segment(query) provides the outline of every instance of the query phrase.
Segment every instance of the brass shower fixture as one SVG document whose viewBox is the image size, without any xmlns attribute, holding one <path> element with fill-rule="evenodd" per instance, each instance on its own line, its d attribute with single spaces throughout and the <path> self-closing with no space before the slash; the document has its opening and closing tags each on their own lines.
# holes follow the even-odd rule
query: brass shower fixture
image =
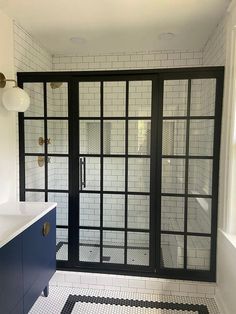
<svg viewBox="0 0 236 314">
<path fill-rule="evenodd" d="M 50 85 L 51 88 L 54 89 L 60 88 L 62 86 L 63 82 L 51 82 Z"/>
<path fill-rule="evenodd" d="M 38 165 L 39 167 L 43 167 L 45 164 L 45 157 L 43 156 L 38 156 Z M 51 158 L 49 157 L 47 157 L 47 163 L 51 163 Z"/>
<path fill-rule="evenodd" d="M 38 141 L 39 145 L 43 146 L 41 145 L 46 144 L 51 144 L 51 139 L 50 138 L 48 139 L 44 139 L 43 137 L 39 137 Z"/>
</svg>

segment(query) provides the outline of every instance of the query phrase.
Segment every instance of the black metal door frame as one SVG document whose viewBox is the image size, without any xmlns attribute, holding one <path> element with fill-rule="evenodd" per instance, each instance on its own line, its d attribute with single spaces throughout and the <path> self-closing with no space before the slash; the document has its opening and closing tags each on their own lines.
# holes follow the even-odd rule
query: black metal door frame
<svg viewBox="0 0 236 314">
<path fill-rule="evenodd" d="M 69 227 L 68 241 L 71 248 L 68 253 L 68 262 L 61 261 L 57 263 L 58 269 L 122 274 L 157 277 L 209 281 L 215 281 L 216 277 L 216 254 L 218 187 L 221 122 L 223 90 L 224 67 L 213 67 L 199 68 L 194 68 L 167 69 L 153 70 L 137 70 L 82 72 L 30 72 L 18 73 L 18 83 L 21 88 L 25 82 L 31 83 L 35 82 L 44 83 L 44 105 L 45 113 L 47 108 L 46 82 L 68 82 L 68 98 L 69 108 L 68 112 L 69 130 L 69 134 L 79 134 L 78 111 L 78 82 L 93 81 L 123 81 L 151 79 L 153 83 L 152 96 L 152 114 L 151 119 L 152 123 L 151 140 L 151 175 L 150 200 L 151 204 L 150 211 L 150 267 L 128 265 L 123 266 L 115 264 L 106 264 L 98 263 L 94 264 L 80 262 L 78 268 L 78 230 L 75 221 L 79 221 L 79 211 L 70 209 L 78 207 L 79 201 L 79 169 L 78 162 L 79 150 L 72 136 L 69 136 Z M 163 109 L 163 89 L 165 80 L 187 79 L 189 83 L 188 102 L 189 107 L 191 88 L 191 79 L 201 79 L 204 78 L 214 78 L 217 80 L 216 93 L 216 102 L 214 144 L 212 198 L 212 205 L 215 209 L 212 213 L 212 228 L 210 236 L 212 240 L 211 243 L 211 256 L 210 271 L 188 270 L 186 266 L 187 259 L 186 246 L 185 246 L 184 269 L 169 269 L 161 267 L 160 256 L 161 249 L 160 244 L 161 228 L 161 179 L 162 157 L 162 137 Z M 20 173 L 20 200 L 25 201 L 25 191 L 31 191 L 40 192 L 43 190 L 31 189 L 25 189 L 25 167 L 24 162 L 26 154 L 24 148 L 24 119 L 24 114 L 19 113 L 19 143 Z M 185 227 L 183 234 L 185 238 L 185 245 L 187 235 L 198 235 L 194 233 L 187 233 L 186 222 Z M 46 146 L 44 157 L 55 155 L 56 154 L 48 154 Z M 47 187 L 45 184 L 45 201 L 47 201 Z M 47 138 L 47 128 L 45 125 L 45 138 Z M 185 220 L 186 221 L 187 209 L 185 204 Z M 187 115 L 187 125 L 191 118 Z M 47 167 L 45 167 L 45 173 L 47 181 Z M 129 102 L 126 98 L 126 111 Z M 189 136 L 189 128 L 188 126 L 187 139 Z M 128 88 L 128 84 L 126 82 L 126 92 Z M 47 120 L 47 116 L 44 116 L 43 120 Z M 127 160 L 127 146 L 125 156 Z M 126 218 L 127 216 L 127 203 L 126 205 Z M 192 158 L 187 154 L 187 159 Z M 41 154 L 29 154 L 38 156 Z M 181 234 L 174 231 L 173 234 Z M 187 198 L 186 192 L 183 196 Z M 175 119 L 180 117 L 170 117 Z M 53 192 L 63 192 L 57 191 L 53 190 Z M 128 135 L 126 131 L 126 139 Z M 125 119 L 127 122 L 127 115 Z M 51 117 L 48 119 L 55 119 Z M 127 245 L 127 235 L 126 240 Z"/>
</svg>

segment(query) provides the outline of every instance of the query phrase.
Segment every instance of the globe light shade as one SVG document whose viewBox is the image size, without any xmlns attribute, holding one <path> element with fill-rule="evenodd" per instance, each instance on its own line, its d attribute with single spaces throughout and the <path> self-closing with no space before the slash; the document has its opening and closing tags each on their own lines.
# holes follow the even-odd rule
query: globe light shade
<svg viewBox="0 0 236 314">
<path fill-rule="evenodd" d="M 3 104 L 6 109 L 10 111 L 25 112 L 28 108 L 30 104 L 30 98 L 28 94 L 22 89 L 18 87 L 8 88 L 3 94 L 2 99 Z"/>
</svg>

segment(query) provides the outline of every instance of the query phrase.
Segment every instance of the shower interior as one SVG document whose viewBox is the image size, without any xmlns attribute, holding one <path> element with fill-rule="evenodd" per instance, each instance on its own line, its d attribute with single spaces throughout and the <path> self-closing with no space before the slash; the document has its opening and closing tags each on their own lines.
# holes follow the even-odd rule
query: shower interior
<svg viewBox="0 0 236 314">
<path fill-rule="evenodd" d="M 150 266 L 153 255 L 152 233 L 155 229 L 159 230 L 160 249 L 158 265 L 163 269 L 211 271 L 214 228 L 213 224 L 217 207 L 212 183 L 214 168 L 214 145 L 217 119 L 216 118 L 216 93 L 217 77 L 211 76 L 202 78 L 164 79 L 162 94 L 163 109 L 160 126 L 155 126 L 156 136 L 153 130 L 153 83 L 151 79 L 106 80 L 98 81 L 81 81 L 77 83 L 78 88 L 79 134 L 69 134 L 68 117 L 68 82 L 53 84 L 49 81 L 45 82 L 24 82 L 24 88 L 30 95 L 31 105 L 28 111 L 21 118 L 24 124 L 24 163 L 25 183 L 21 190 L 21 197 L 28 201 L 57 201 L 57 260 L 61 263 L 68 261 L 70 256 L 68 245 L 70 236 L 69 199 L 69 136 L 79 145 L 78 170 L 79 203 L 73 210 L 79 211 L 77 257 L 81 265 L 91 264 L 140 266 L 145 268 Z M 149 187 L 153 177 L 150 172 L 153 154 L 152 149 L 153 142 L 160 146 L 159 137 L 162 141 L 160 164 L 161 172 L 154 175 L 161 180 L 160 202 L 151 213 L 150 205 L 153 195 L 158 194 L 157 187 Z M 157 217 L 156 227 L 152 227 L 151 217 Z"/>
</svg>

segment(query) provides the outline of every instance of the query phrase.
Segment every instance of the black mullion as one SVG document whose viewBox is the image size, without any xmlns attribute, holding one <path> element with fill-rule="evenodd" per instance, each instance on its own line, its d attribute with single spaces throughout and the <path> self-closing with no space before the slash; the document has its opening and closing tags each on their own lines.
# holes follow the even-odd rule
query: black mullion
<svg viewBox="0 0 236 314">
<path fill-rule="evenodd" d="M 164 196 L 179 197 L 183 197 L 187 196 L 189 199 L 189 197 L 196 198 L 207 198 L 211 199 L 212 197 L 211 195 L 195 194 L 183 194 L 167 193 L 163 193 L 160 195 Z"/>
<path fill-rule="evenodd" d="M 117 117 L 111 116 L 113 117 L 80 117 L 79 120 L 100 120 L 98 121 L 103 120 L 116 120 L 123 121 L 121 120 L 125 121 L 126 119 L 126 117 Z M 138 117 L 129 117 L 129 120 L 151 120 L 151 117 L 146 117 L 148 116 L 143 117 L 142 116 Z"/>
<path fill-rule="evenodd" d="M 77 265 L 79 258 L 79 234 L 78 230 L 79 212 L 78 207 L 79 209 L 79 165 L 78 161 L 79 147 L 79 127 L 78 123 L 79 107 L 78 100 L 79 102 L 79 95 L 78 84 L 77 80 L 71 80 L 68 84 L 68 100 L 69 108 L 68 106 L 69 124 L 69 184 L 69 219 L 68 223 L 69 227 L 68 232 L 68 264 L 75 267 Z"/>
<path fill-rule="evenodd" d="M 45 82 L 43 83 L 44 97 L 44 154 L 45 178 L 45 201 L 48 202 L 48 147 L 47 140 L 48 136 L 47 121 L 47 87 Z"/>
<path fill-rule="evenodd" d="M 159 77 L 157 81 L 157 90 L 153 95 L 156 99 L 156 103 L 153 109 L 153 121 L 154 125 L 152 125 L 153 129 L 154 137 L 152 144 L 153 156 L 155 164 L 154 173 L 152 173 L 152 178 L 153 182 L 152 184 L 154 189 L 152 193 L 152 211 L 154 216 L 153 223 L 153 234 L 155 231 L 155 238 L 154 245 L 153 249 L 155 253 L 155 261 L 156 271 L 160 274 L 161 262 L 161 232 L 160 234 L 161 226 L 161 213 L 162 209 L 161 204 L 162 191 L 161 193 L 162 185 L 162 157 L 161 159 L 162 151 L 162 142 L 163 110 L 164 86 L 164 82 L 163 78 Z M 156 191 L 154 190 L 156 186 Z"/>
<path fill-rule="evenodd" d="M 161 230 L 161 234 L 167 234 L 176 235 L 180 235 L 184 236 L 185 234 L 185 232 L 183 231 L 173 231 L 165 230 Z M 192 232 L 188 232 L 188 236 L 197 236 L 210 237 L 212 236 L 211 233 L 206 233 Z"/>
<path fill-rule="evenodd" d="M 213 154 L 214 156 L 212 173 L 212 202 L 211 209 L 212 207 L 211 218 L 211 231 L 212 235 L 211 242 L 210 268 L 214 279 L 216 278 L 216 261 L 217 239 L 217 223 L 218 221 L 217 216 L 218 210 L 219 176 L 219 160 L 220 152 L 221 132 L 222 112 L 223 96 L 223 92 L 224 78 L 225 77 L 221 76 L 217 78 L 216 84 L 215 107 L 215 114 L 214 137 L 214 149 Z"/>
<path fill-rule="evenodd" d="M 25 193 L 26 189 L 25 182 L 25 143 L 24 126 L 24 113 L 19 113 L 18 117 L 19 125 L 19 177 L 20 197 L 20 201 L 25 201 Z"/>
<path fill-rule="evenodd" d="M 129 122 L 128 118 L 129 102 L 129 81 L 126 81 L 126 94 L 125 115 L 125 119 L 126 117 L 125 124 L 125 214 L 124 212 L 125 218 L 125 228 L 124 247 L 124 264 L 127 265 L 127 254 L 128 238 L 128 234 L 127 230 L 128 226 L 128 193 L 127 195 L 128 189 L 128 143 L 128 132 Z"/>
<path fill-rule="evenodd" d="M 61 229 L 68 229 L 69 227 L 70 226 L 62 225 L 56 225 L 56 228 Z"/>
<path fill-rule="evenodd" d="M 103 157 L 114 158 L 112 157 L 117 158 L 124 158 L 127 156 L 124 154 L 103 154 Z M 130 157 L 128 158 L 149 158 L 152 156 L 148 155 L 137 155 L 133 154 L 128 156 Z M 98 154 L 85 154 L 83 153 L 78 155 L 81 157 L 99 157 L 102 155 Z"/>
<path fill-rule="evenodd" d="M 162 152 L 161 137 L 161 133 L 162 123 L 161 119 L 162 115 L 162 89 L 160 85 L 162 84 L 159 78 L 155 77 L 152 81 L 152 106 L 151 110 L 152 114 L 151 127 L 151 146 L 150 175 L 150 210 L 149 214 L 150 216 L 149 227 L 150 231 L 149 238 L 150 243 L 149 244 L 149 265 L 154 268 L 155 272 L 159 267 L 159 255 L 160 257 L 159 248 L 157 245 L 158 241 L 157 236 L 160 232 L 160 227 L 158 224 L 157 216 L 160 215 L 160 207 L 158 206 L 160 202 L 160 190 L 161 186 L 159 181 L 161 176 L 159 171 L 160 162 L 158 162 L 160 156 Z"/>
<path fill-rule="evenodd" d="M 104 262 L 103 261 L 103 177 L 104 167 L 103 148 L 103 134 L 104 126 L 103 122 L 104 108 L 104 83 L 102 80 L 100 83 L 100 112 L 101 116 L 100 135 L 100 154 L 101 152 L 100 161 L 100 263 Z"/>
<path fill-rule="evenodd" d="M 48 191 L 47 189 L 48 193 L 69 193 L 69 190 L 60 190 L 52 189 L 48 189 Z M 26 188 L 25 191 L 28 192 L 45 192 L 46 190 L 44 189 L 27 188 Z"/>
<path fill-rule="evenodd" d="M 183 159 L 187 156 L 185 155 L 162 155 L 162 158 L 169 159 Z M 215 158 L 212 156 L 197 156 L 191 155 L 193 156 L 188 156 L 188 159 L 207 159 L 207 160 Z"/>
<path fill-rule="evenodd" d="M 129 195 L 133 195 L 148 196 L 151 194 L 148 192 L 134 192 L 128 191 L 127 194 Z M 103 191 L 102 194 L 108 194 L 112 195 L 111 194 L 123 195 L 126 193 L 122 191 Z M 80 193 L 86 193 L 101 194 L 101 191 L 95 190 L 80 190 Z"/>
<path fill-rule="evenodd" d="M 187 116 L 186 135 L 186 148 L 185 167 L 185 193 L 184 212 L 184 268 L 186 271 L 187 267 L 187 235 L 188 215 L 188 180 L 189 160 L 189 147 L 190 127 L 190 115 L 191 95 L 191 79 L 188 79 L 188 87 L 187 106 Z"/>
<path fill-rule="evenodd" d="M 44 120 L 44 119 L 43 115 L 42 117 L 32 117 L 26 116 L 28 117 L 24 117 L 24 120 Z M 47 117 L 48 120 L 67 120 L 70 118 L 66 117 Z"/>
<path fill-rule="evenodd" d="M 69 154 L 61 154 L 47 153 L 47 156 L 56 157 L 69 157 Z M 25 156 L 43 156 L 46 154 L 42 153 L 25 153 Z"/>
<path fill-rule="evenodd" d="M 145 229 L 131 228 L 127 228 L 127 231 L 132 232 L 149 233 L 150 231 L 149 229 Z M 120 231 L 125 232 L 126 229 L 121 227 L 103 227 L 103 230 L 110 231 L 108 230 L 113 231 Z M 99 226 L 95 227 L 97 226 L 80 226 L 80 229 L 89 230 L 100 230 L 100 227 Z"/>
<path fill-rule="evenodd" d="M 188 120 L 186 119 L 195 120 L 214 120 L 215 118 L 215 116 L 188 116 L 190 117 L 184 116 L 167 116 L 163 117 L 163 120 Z"/>
</svg>

